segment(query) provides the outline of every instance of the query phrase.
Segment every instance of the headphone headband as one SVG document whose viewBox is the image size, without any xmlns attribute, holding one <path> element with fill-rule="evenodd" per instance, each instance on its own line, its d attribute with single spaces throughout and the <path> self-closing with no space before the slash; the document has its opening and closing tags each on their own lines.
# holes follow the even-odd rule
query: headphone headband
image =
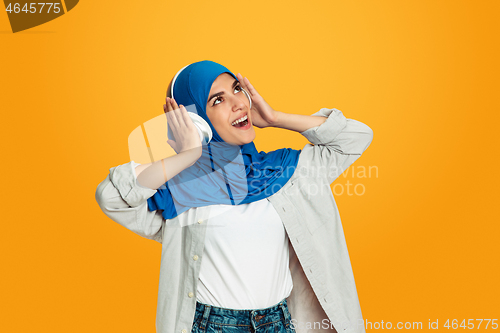
<svg viewBox="0 0 500 333">
<path fill-rule="evenodd" d="M 174 89 L 174 85 L 176 80 L 179 75 L 185 68 L 189 66 L 190 65 L 186 65 L 176 73 L 176 74 L 172 80 L 169 86 L 169 88 L 167 94 L 171 95 L 169 96 L 168 97 L 176 99 L 175 98 L 173 93 Z"/>
</svg>

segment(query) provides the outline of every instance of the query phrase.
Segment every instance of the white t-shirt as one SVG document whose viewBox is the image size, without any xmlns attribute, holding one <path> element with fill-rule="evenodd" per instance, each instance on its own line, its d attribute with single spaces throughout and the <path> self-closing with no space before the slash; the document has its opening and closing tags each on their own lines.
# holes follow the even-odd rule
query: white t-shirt
<svg viewBox="0 0 500 333">
<path fill-rule="evenodd" d="M 204 249 L 197 288 L 197 301 L 219 307 L 234 309 L 259 309 L 271 307 L 290 295 L 293 286 L 289 266 L 288 238 L 281 220 L 271 203 L 266 198 L 252 203 L 239 205 L 213 205 L 209 216 Z"/>
</svg>

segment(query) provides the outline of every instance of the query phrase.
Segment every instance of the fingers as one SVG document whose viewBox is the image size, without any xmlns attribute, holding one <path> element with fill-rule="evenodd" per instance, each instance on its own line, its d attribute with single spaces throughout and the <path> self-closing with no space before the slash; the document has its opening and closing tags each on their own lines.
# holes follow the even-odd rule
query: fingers
<svg viewBox="0 0 500 333">
<path fill-rule="evenodd" d="M 172 103 L 172 99 L 171 99 L 167 97 L 166 100 L 166 108 L 167 124 L 169 123 L 172 125 L 171 128 L 174 132 L 174 136 L 175 135 L 179 126 L 179 121 L 177 120 L 176 113 L 172 111 L 174 111 L 174 109 Z"/>
<path fill-rule="evenodd" d="M 173 107 L 175 116 L 177 121 L 180 126 L 186 126 L 186 125 L 183 114 L 187 112 L 187 111 L 184 107 L 184 106 L 179 107 L 176 102 L 172 97 L 171 101 L 172 107 Z"/>
<path fill-rule="evenodd" d="M 257 91 L 256 90 L 252 85 L 248 79 L 248 78 L 245 77 L 244 80 L 245 83 L 248 88 L 247 91 L 249 91 L 250 95 L 253 96 L 258 95 Z"/>
<path fill-rule="evenodd" d="M 241 74 L 239 72 L 237 75 L 237 78 L 241 85 L 246 91 L 247 89 L 247 88 L 243 78 Z"/>
<path fill-rule="evenodd" d="M 243 78 L 243 76 L 239 73 L 238 72 L 237 77 L 241 84 L 244 89 L 253 97 L 257 95 L 258 94 L 254 87 L 253 87 L 247 77 Z"/>
<path fill-rule="evenodd" d="M 166 100 L 166 109 L 167 125 L 171 130 L 174 138 L 179 138 L 180 125 L 179 124 L 178 118 L 174 109 L 174 106 L 172 102 L 172 99 L 167 97 Z M 177 149 L 173 147 L 177 154 L 178 153 Z"/>
<path fill-rule="evenodd" d="M 183 105 L 180 105 L 181 111 L 182 111 L 182 115 L 184 122 L 186 126 L 186 127 L 191 128 L 191 126 L 194 126 L 194 124 L 187 111 Z"/>
<path fill-rule="evenodd" d="M 170 103 L 170 99 L 168 96 L 166 99 L 166 104 L 164 104 L 164 110 L 166 114 L 167 112 L 172 111 L 172 107 Z"/>
<path fill-rule="evenodd" d="M 172 98 L 167 97 L 164 108 L 167 118 L 167 125 L 172 130 L 175 141 L 171 140 L 167 141 L 170 146 L 178 153 L 188 147 L 197 147 L 199 140 L 198 132 L 184 105 L 177 105 L 177 102 Z"/>
</svg>

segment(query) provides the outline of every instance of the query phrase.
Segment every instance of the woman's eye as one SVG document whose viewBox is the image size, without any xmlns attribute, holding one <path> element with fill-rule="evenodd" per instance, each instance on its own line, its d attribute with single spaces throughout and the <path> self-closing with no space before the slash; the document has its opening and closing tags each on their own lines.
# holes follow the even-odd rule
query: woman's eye
<svg viewBox="0 0 500 333">
<path fill-rule="evenodd" d="M 218 104 L 220 104 L 215 102 L 220 101 L 221 101 L 221 97 L 217 97 L 214 101 L 213 106 L 214 106 Z"/>
<path fill-rule="evenodd" d="M 221 101 L 222 103 L 222 97 L 218 96 L 220 97 L 217 97 L 214 101 L 212 106 L 214 106 L 220 104 Z M 237 93 L 237 92 L 241 92 L 242 90 L 241 86 L 239 85 L 237 86 L 236 86 L 234 91 Z M 216 102 L 219 101 L 219 103 Z"/>
</svg>

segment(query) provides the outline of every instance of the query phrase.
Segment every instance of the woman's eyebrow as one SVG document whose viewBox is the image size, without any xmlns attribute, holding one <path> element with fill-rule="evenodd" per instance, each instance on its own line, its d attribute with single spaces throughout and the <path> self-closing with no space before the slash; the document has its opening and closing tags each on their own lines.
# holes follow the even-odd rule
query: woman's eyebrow
<svg viewBox="0 0 500 333">
<path fill-rule="evenodd" d="M 220 92 L 216 93 L 210 96 L 208 100 L 207 99 L 207 103 L 211 101 L 210 100 L 214 98 L 214 97 L 218 97 L 219 96 L 224 95 L 224 92 Z M 232 89 L 233 88 L 239 83 L 239 81 L 235 79 L 235 80 L 232 85 Z"/>
</svg>

